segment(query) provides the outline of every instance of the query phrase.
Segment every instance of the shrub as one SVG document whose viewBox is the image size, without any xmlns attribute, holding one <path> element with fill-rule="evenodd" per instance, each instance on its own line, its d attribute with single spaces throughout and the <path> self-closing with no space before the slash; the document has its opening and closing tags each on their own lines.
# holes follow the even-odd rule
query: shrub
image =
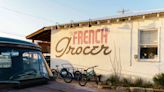
<svg viewBox="0 0 164 92">
<path fill-rule="evenodd" d="M 132 85 L 132 80 L 128 78 L 123 78 L 121 81 L 122 86 L 128 87 Z"/>
<path fill-rule="evenodd" d="M 143 87 L 148 88 L 152 88 L 153 87 L 153 83 L 149 81 L 145 81 L 147 82 L 144 82 Z"/>
<path fill-rule="evenodd" d="M 138 78 L 134 80 L 133 85 L 135 87 L 143 87 L 144 81 L 140 78 Z"/>
<path fill-rule="evenodd" d="M 107 85 L 113 86 L 117 86 L 120 85 L 120 77 L 117 75 L 112 75 L 107 79 L 106 83 L 107 81 Z"/>
<path fill-rule="evenodd" d="M 149 88 L 153 87 L 153 85 L 150 81 L 146 81 L 141 78 L 136 78 L 138 79 L 135 79 L 132 85 L 132 86 L 137 87 L 142 87 Z"/>
<path fill-rule="evenodd" d="M 112 75 L 107 79 L 106 84 L 112 86 L 118 86 L 131 87 L 129 86 L 138 87 L 142 87 L 149 88 L 153 87 L 153 85 L 150 81 L 146 81 L 141 78 L 137 78 L 134 80 L 133 80 L 130 78 L 124 78 L 126 77 L 121 78 L 117 75 Z"/>
<path fill-rule="evenodd" d="M 153 77 L 153 82 L 154 80 L 155 87 L 164 88 L 164 73 L 159 73 L 161 74 L 158 74 Z"/>
</svg>

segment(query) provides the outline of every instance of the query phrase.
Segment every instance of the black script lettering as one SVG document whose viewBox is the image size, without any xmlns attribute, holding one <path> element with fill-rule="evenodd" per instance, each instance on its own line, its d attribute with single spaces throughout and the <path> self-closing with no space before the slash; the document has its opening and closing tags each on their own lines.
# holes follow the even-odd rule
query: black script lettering
<svg viewBox="0 0 164 92">
<path fill-rule="evenodd" d="M 60 54 L 55 56 L 57 57 L 59 57 L 63 56 L 63 55 L 67 49 L 70 43 L 71 39 L 71 37 L 65 37 L 58 41 L 57 45 L 56 43 L 56 48 L 55 49 L 57 53 L 58 53 Z M 68 41 L 66 46 L 63 48 L 59 49 L 59 44 L 63 41 L 65 40 Z"/>
<path fill-rule="evenodd" d="M 65 37 L 60 40 L 59 41 L 56 45 L 56 48 L 55 49 L 57 53 L 56 57 L 60 57 L 64 55 L 65 54 L 69 54 L 70 53 L 72 55 L 77 55 L 82 54 L 87 55 L 91 54 L 89 55 L 96 55 L 103 51 L 103 54 L 106 55 L 110 54 L 112 50 L 111 49 L 110 51 L 108 46 L 100 45 L 102 46 L 86 46 L 84 47 L 80 46 L 75 48 L 75 47 L 70 46 L 71 38 L 72 37 Z M 60 43 L 64 43 L 65 41 L 66 45 L 60 47 L 60 45 L 63 45 Z"/>
<path fill-rule="evenodd" d="M 86 55 L 90 54 L 90 50 L 89 52 L 85 52 L 87 51 L 85 50 L 90 48 L 90 46 L 86 46 L 83 51 L 83 54 Z"/>
<path fill-rule="evenodd" d="M 101 47 L 104 48 L 104 55 L 106 55 L 110 54 L 112 50 L 106 51 L 110 48 L 107 46 L 102 45 Z"/>
<path fill-rule="evenodd" d="M 76 53 L 75 48 L 74 48 L 71 46 L 69 46 L 69 48 L 67 52 L 66 53 L 67 55 L 70 51 L 72 55 L 75 55 Z"/>
<path fill-rule="evenodd" d="M 76 50 L 76 54 L 79 55 L 82 51 L 82 47 L 78 47 Z"/>
<path fill-rule="evenodd" d="M 95 55 L 101 52 L 102 48 L 103 50 L 102 45 L 99 51 L 95 52 L 93 52 L 97 49 L 95 48 L 99 48 L 99 46 L 93 46 L 92 50 L 90 51 L 91 55 Z"/>
</svg>

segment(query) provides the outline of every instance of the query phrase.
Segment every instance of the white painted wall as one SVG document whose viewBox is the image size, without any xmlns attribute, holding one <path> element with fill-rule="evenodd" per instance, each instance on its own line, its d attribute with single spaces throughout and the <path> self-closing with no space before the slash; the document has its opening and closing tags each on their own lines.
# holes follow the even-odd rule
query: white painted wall
<svg viewBox="0 0 164 92">
<path fill-rule="evenodd" d="M 89 27 L 85 27 L 73 28 L 58 30 L 52 30 L 51 35 L 51 68 L 55 68 L 55 64 L 56 65 L 63 63 L 69 63 L 77 67 L 88 67 L 92 66 L 97 65 L 100 67 L 96 68 L 97 72 L 102 74 L 104 75 L 108 75 L 113 72 L 113 70 L 112 66 L 117 67 L 117 71 L 119 71 L 124 75 L 138 76 L 150 79 L 156 74 L 164 71 L 164 66 L 163 68 L 164 62 L 164 36 L 161 35 L 164 35 L 164 22 L 163 24 L 164 18 L 160 17 L 160 18 L 143 19 L 127 22 L 120 22 L 112 24 L 95 26 Z M 108 44 L 107 44 L 112 51 L 110 55 L 104 55 L 102 52 L 96 55 L 85 55 L 81 54 L 77 55 L 65 54 L 61 57 L 57 58 L 56 55 L 58 54 L 55 50 L 56 45 L 59 40 L 64 37 L 72 37 L 72 33 L 76 31 L 80 31 L 91 30 L 89 29 L 95 30 L 100 28 L 104 28 L 104 27 L 109 29 L 108 36 Z M 141 29 L 151 29 L 153 28 L 158 29 L 159 35 L 159 61 L 143 62 L 139 61 L 139 60 L 134 58 L 134 55 L 138 55 L 138 30 Z M 64 43 L 60 44 L 61 48 L 65 46 L 66 46 L 66 42 L 62 42 Z M 80 45 L 83 47 L 87 46 L 86 44 L 84 45 Z M 88 44 L 88 46 L 93 46 L 92 44 Z M 72 46 L 78 47 L 78 45 L 74 45 Z M 119 63 L 113 63 L 111 62 L 121 62 Z"/>
</svg>

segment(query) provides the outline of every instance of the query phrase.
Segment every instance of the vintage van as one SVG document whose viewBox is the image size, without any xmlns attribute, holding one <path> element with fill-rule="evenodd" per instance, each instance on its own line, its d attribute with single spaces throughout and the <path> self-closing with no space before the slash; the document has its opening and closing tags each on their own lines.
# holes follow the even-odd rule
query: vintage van
<svg viewBox="0 0 164 92">
<path fill-rule="evenodd" d="M 40 48 L 40 47 L 35 44 L 28 42 L 20 40 L 8 38 L 0 37 L 0 84 L 2 85 L 9 84 L 28 85 L 26 84 L 30 85 L 32 84 L 44 82 L 44 83 L 48 81 L 49 77 L 49 72 L 51 71 L 48 71 L 49 68 L 45 60 L 42 55 Z"/>
</svg>

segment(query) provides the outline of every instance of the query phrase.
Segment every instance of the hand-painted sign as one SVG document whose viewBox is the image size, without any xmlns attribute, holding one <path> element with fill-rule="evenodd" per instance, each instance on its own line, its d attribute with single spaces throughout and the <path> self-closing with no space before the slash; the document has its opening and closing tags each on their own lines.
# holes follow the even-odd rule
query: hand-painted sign
<svg viewBox="0 0 164 92">
<path fill-rule="evenodd" d="M 102 29 L 92 30 L 78 31 L 74 32 L 73 37 L 73 44 L 107 44 L 108 36 L 108 29 L 106 28 Z"/>
<path fill-rule="evenodd" d="M 103 52 L 104 55 L 107 55 L 111 53 L 111 50 L 109 50 L 109 46 L 104 46 L 107 45 L 108 41 L 108 34 L 109 30 L 107 28 L 103 28 L 101 29 L 93 30 L 77 31 L 74 32 L 72 37 L 64 37 L 57 42 L 56 47 L 55 49 L 57 53 L 56 57 L 60 57 L 64 55 L 65 54 L 77 55 L 81 54 L 88 55 L 96 55 L 100 53 L 101 52 Z M 67 45 L 60 47 L 59 45 L 63 42 L 67 43 L 65 44 Z M 72 45 L 71 43 L 72 41 Z M 78 46 L 75 46 L 76 45 Z M 83 45 L 85 46 L 82 46 Z"/>
</svg>

